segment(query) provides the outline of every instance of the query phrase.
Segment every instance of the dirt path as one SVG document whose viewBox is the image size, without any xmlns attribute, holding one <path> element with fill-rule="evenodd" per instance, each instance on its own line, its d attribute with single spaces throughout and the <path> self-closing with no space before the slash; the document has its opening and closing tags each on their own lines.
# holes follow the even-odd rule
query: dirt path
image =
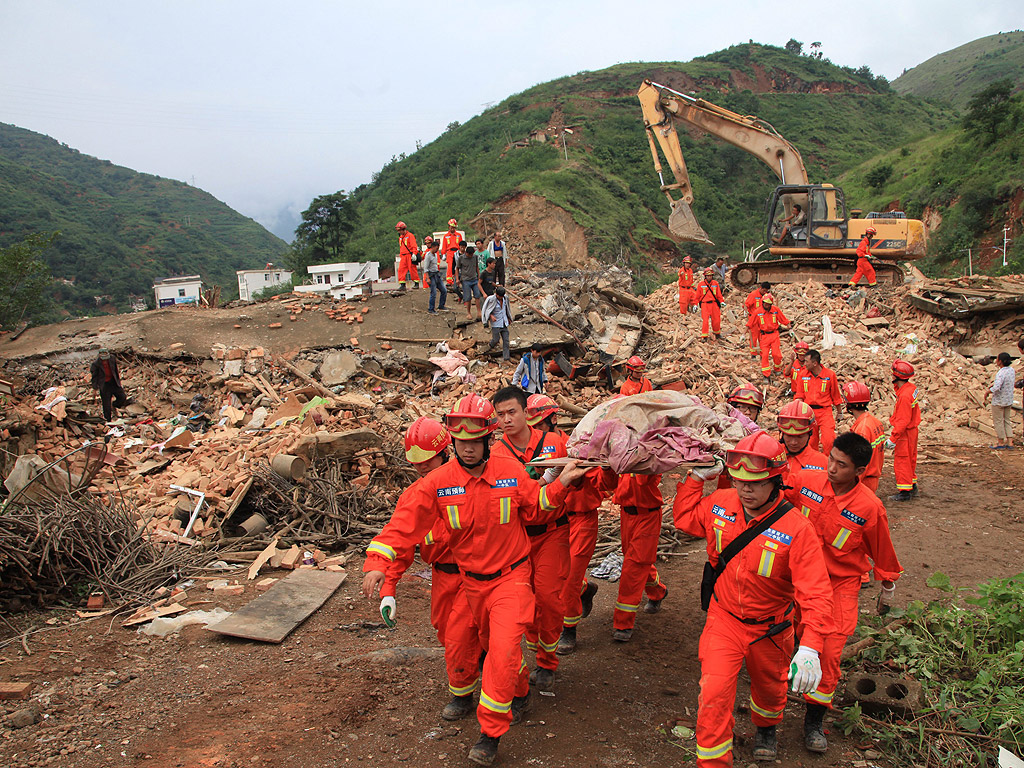
<svg viewBox="0 0 1024 768">
<path fill-rule="evenodd" d="M 225 639 L 193 626 L 167 639 L 149 638 L 100 619 L 73 625 L 58 624 L 28 639 L 32 656 L 25 656 L 17 640 L 0 650 L 0 679 L 34 681 L 33 695 L 46 719 L 17 731 L 0 726 L 0 764 L 12 766 L 242 766 L 468 765 L 464 755 L 477 736 L 475 720 L 446 724 L 436 715 L 447 699 L 442 660 L 433 657 L 403 666 L 386 666 L 357 657 L 388 647 L 437 645 L 428 624 L 429 584 L 412 573 L 400 584 L 398 629 L 358 629 L 359 623 L 376 621 L 375 604 L 358 597 L 360 558 L 339 592 L 279 647 Z M 585 766 L 688 765 L 685 752 L 658 733 L 662 724 L 696 711 L 698 672 L 696 645 L 704 617 L 695 603 L 704 546 L 692 543 L 659 567 L 671 591 L 661 615 L 639 615 L 637 632 L 629 645 L 613 645 L 609 635 L 616 585 L 601 583 L 593 615 L 580 626 L 580 651 L 564 660 L 556 685 L 557 697 L 537 699 L 528 719 L 502 740 L 500 765 Z M 906 571 L 897 594 L 899 602 L 937 597 L 924 583 L 930 574 L 942 570 L 959 586 L 1019 572 L 1024 529 L 1018 500 L 1024 487 L 1024 453 L 962 449 L 950 454 L 946 463 L 921 464 L 921 498 L 889 509 L 894 538 Z M 855 742 L 832 731 L 829 755 L 814 758 L 803 751 L 800 707 L 790 708 L 780 738 L 782 766 L 851 766 L 864 759 Z M 255 596 L 251 588 L 241 597 L 216 600 L 230 611 Z M 747 714 L 737 715 L 737 733 L 748 738 L 753 732 Z M 739 746 L 736 765 L 749 765 L 749 747 Z M 876 592 L 862 591 L 862 611 L 872 607 Z M 32 617 L 33 621 L 73 615 L 62 611 Z M 891 468 L 880 491 L 892 493 Z M 744 683 L 736 701 L 747 699 Z M 192 599 L 207 599 L 196 589 Z"/>
</svg>

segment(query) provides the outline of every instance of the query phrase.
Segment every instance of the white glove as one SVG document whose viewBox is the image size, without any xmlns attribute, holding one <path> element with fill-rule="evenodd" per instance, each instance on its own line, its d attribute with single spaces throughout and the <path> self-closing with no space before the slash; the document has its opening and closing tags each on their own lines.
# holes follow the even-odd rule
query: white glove
<svg viewBox="0 0 1024 768">
<path fill-rule="evenodd" d="M 818 651 L 801 645 L 791 661 L 789 676 L 792 691 L 799 694 L 812 692 L 817 688 L 821 680 L 822 674 Z"/>
<path fill-rule="evenodd" d="M 690 470 L 690 474 L 699 480 L 705 482 L 719 476 L 725 470 L 725 464 L 723 458 L 715 456 L 714 460 L 715 462 L 713 466 L 705 468 L 695 468 Z"/>
<path fill-rule="evenodd" d="M 380 605 L 380 613 L 385 625 L 389 628 L 394 628 L 397 623 L 395 618 L 397 608 L 395 599 L 392 595 L 382 598 Z"/>
<path fill-rule="evenodd" d="M 895 583 L 883 581 L 880 593 L 877 601 L 876 608 L 878 615 L 884 615 L 889 612 L 894 601 L 895 589 Z M 890 584 L 887 588 L 886 584 Z"/>
<path fill-rule="evenodd" d="M 884 446 L 886 450 L 890 450 L 891 451 L 895 449 L 895 443 L 888 439 L 887 439 Z"/>
</svg>

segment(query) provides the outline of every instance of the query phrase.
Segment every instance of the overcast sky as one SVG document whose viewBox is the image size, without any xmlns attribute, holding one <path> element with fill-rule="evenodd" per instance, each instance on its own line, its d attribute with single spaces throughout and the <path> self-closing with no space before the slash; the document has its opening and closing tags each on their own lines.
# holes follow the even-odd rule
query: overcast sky
<svg viewBox="0 0 1024 768">
<path fill-rule="evenodd" d="M 983 36 L 1024 26 L 1021 0 L 913 0 L 841 3 L 530 0 L 475 2 L 203 0 L 87 0 L 0 0 L 0 121 L 44 133 L 86 153 L 136 170 L 193 183 L 288 239 L 300 213 L 315 195 L 358 187 L 394 155 L 433 140 L 452 120 L 466 121 L 488 105 L 545 80 L 631 61 L 683 61 L 749 40 L 782 46 L 791 36 L 806 43 L 821 41 L 823 53 L 836 64 L 868 67 L 890 79 L 931 56 Z"/>
</svg>

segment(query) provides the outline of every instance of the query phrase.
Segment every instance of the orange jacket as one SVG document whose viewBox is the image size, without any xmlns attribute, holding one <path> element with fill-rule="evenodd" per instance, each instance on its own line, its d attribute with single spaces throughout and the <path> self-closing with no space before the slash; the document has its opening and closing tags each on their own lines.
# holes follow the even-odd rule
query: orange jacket
<svg viewBox="0 0 1024 768">
<path fill-rule="evenodd" d="M 921 422 L 921 412 L 917 386 L 908 381 L 902 383 L 897 391 L 897 400 L 889 420 L 892 430 L 890 438 L 893 443 L 904 437 L 907 430 L 911 428 L 916 428 Z"/>
<path fill-rule="evenodd" d="M 492 456 L 503 456 L 517 460 L 532 479 L 539 479 L 544 473 L 544 468 L 525 466 L 534 459 L 545 459 L 567 457 L 566 445 L 567 437 L 558 433 L 546 432 L 530 426 L 530 436 L 525 451 L 521 452 L 513 446 L 510 440 L 503 436 L 492 445 Z"/>
<path fill-rule="evenodd" d="M 879 420 L 865 410 L 855 421 L 851 427 L 851 431 L 867 439 L 872 446 L 873 450 L 872 458 L 864 472 L 861 478 L 881 477 L 884 460 L 884 445 L 886 438 L 884 426 Z"/>
<path fill-rule="evenodd" d="M 568 489 L 558 480 L 543 487 L 529 477 L 517 460 L 503 456 L 492 456 L 485 465 L 481 478 L 473 477 L 454 458 L 415 483 L 402 494 L 391 520 L 368 546 L 364 571 L 377 570 L 385 571 L 401 551 L 421 541 L 439 521 L 447 531 L 448 543 L 455 561 L 462 571 L 488 574 L 500 571 L 528 556 L 530 545 L 524 526 L 528 524 L 544 524 L 553 520 Z"/>
<path fill-rule="evenodd" d="M 795 455 L 789 455 L 787 459 L 788 465 L 783 476 L 788 485 L 788 475 L 804 469 L 811 470 L 817 470 L 823 472 L 827 470 L 827 457 L 819 451 L 812 449 L 809 443 L 803 450 Z"/>
<path fill-rule="evenodd" d="M 399 257 L 407 256 L 410 257 L 419 253 L 415 236 L 410 231 L 406 231 L 399 236 Z"/>
<path fill-rule="evenodd" d="M 461 240 L 465 240 L 465 234 L 458 230 L 454 233 L 447 232 L 442 235 L 440 242 L 440 252 L 451 256 L 459 250 L 459 244 Z M 449 264 L 451 260 L 449 257 Z"/>
<path fill-rule="evenodd" d="M 720 305 L 724 300 L 719 284 L 715 279 L 710 281 L 702 280 L 697 286 L 696 293 L 696 300 L 698 304 L 711 303 L 716 303 Z"/>
<path fill-rule="evenodd" d="M 795 355 L 784 371 L 784 374 L 790 377 L 791 381 L 791 390 L 796 394 L 799 379 L 805 374 L 805 369 L 797 363 Z"/>
<path fill-rule="evenodd" d="M 866 258 L 871 259 L 873 256 L 870 251 L 871 243 L 870 238 L 866 234 L 861 241 L 857 249 L 856 254 L 858 258 Z"/>
<path fill-rule="evenodd" d="M 808 405 L 830 407 L 843 404 L 838 383 L 838 378 L 834 372 L 822 366 L 818 376 L 812 376 L 807 369 L 803 369 L 794 392 L 794 398 L 805 401 Z"/>
<path fill-rule="evenodd" d="M 784 615 L 794 598 L 801 610 L 802 644 L 820 651 L 823 637 L 834 632 L 832 593 L 821 545 L 812 523 L 794 509 L 788 512 L 770 528 L 753 540 L 734 557 L 717 580 L 715 596 L 720 606 L 739 619 L 759 620 Z M 709 563 L 716 566 L 720 552 L 748 527 L 736 489 L 719 490 L 702 499 L 703 483 L 691 476 L 678 485 L 673 510 L 675 526 L 686 533 L 706 539 Z M 773 514 L 777 504 L 760 517 Z"/>
<path fill-rule="evenodd" d="M 663 504 L 663 497 L 660 489 L 661 475 L 643 475 L 630 473 L 619 476 L 613 496 L 613 502 L 621 507 L 634 507 L 638 509 L 656 509 L 660 510 Z"/>
<path fill-rule="evenodd" d="M 759 286 L 749 293 L 744 302 L 744 306 L 748 312 L 748 317 L 761 310 L 762 306 L 761 300 L 763 295 Z"/>
<path fill-rule="evenodd" d="M 615 490 L 618 480 L 618 476 L 608 469 L 594 468 L 587 473 L 579 487 L 570 486 L 562 507 L 567 514 L 594 512 L 608 496 Z"/>
<path fill-rule="evenodd" d="M 804 470 L 791 475 L 789 483 L 792 487 L 786 493 L 787 498 L 811 521 L 821 541 L 829 574 L 835 580 L 860 576 L 871 569 L 871 561 L 880 580 L 895 581 L 903 571 L 892 544 L 885 507 L 875 494 L 858 482 L 851 491 L 841 496 L 836 496 L 826 473 Z"/>
<path fill-rule="evenodd" d="M 653 386 L 650 380 L 643 376 L 639 382 L 628 378 L 623 382 L 620 388 L 620 395 L 628 396 L 648 392 L 653 390 Z"/>
<path fill-rule="evenodd" d="M 772 309 L 766 310 L 762 307 L 751 315 L 748 321 L 748 327 L 758 329 L 762 335 L 770 334 L 778 330 L 780 326 L 789 326 L 789 321 L 779 309 L 773 307 Z"/>
<path fill-rule="evenodd" d="M 447 544 L 446 535 L 440 524 L 436 524 L 431 532 L 419 544 L 421 558 L 426 564 L 448 565 L 454 565 L 454 559 Z M 386 568 L 384 584 L 380 588 L 380 597 L 396 596 L 397 584 L 414 560 L 415 548 L 407 548 L 396 550 L 396 559 Z M 435 541 L 435 534 L 441 538 Z"/>
<path fill-rule="evenodd" d="M 678 270 L 678 289 L 692 289 L 694 286 L 694 273 L 692 269 L 693 268 L 681 267 Z"/>
</svg>

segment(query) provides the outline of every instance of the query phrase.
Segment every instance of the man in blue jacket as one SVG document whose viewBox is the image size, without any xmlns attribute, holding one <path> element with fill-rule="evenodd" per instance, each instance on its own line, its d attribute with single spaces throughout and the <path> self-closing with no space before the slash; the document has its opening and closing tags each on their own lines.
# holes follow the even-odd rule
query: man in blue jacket
<svg viewBox="0 0 1024 768">
<path fill-rule="evenodd" d="M 513 381 L 528 394 L 543 394 L 546 381 L 545 368 L 546 363 L 543 352 L 544 348 L 540 342 L 535 342 L 531 347 L 531 351 L 524 354 L 514 373 Z"/>
</svg>

